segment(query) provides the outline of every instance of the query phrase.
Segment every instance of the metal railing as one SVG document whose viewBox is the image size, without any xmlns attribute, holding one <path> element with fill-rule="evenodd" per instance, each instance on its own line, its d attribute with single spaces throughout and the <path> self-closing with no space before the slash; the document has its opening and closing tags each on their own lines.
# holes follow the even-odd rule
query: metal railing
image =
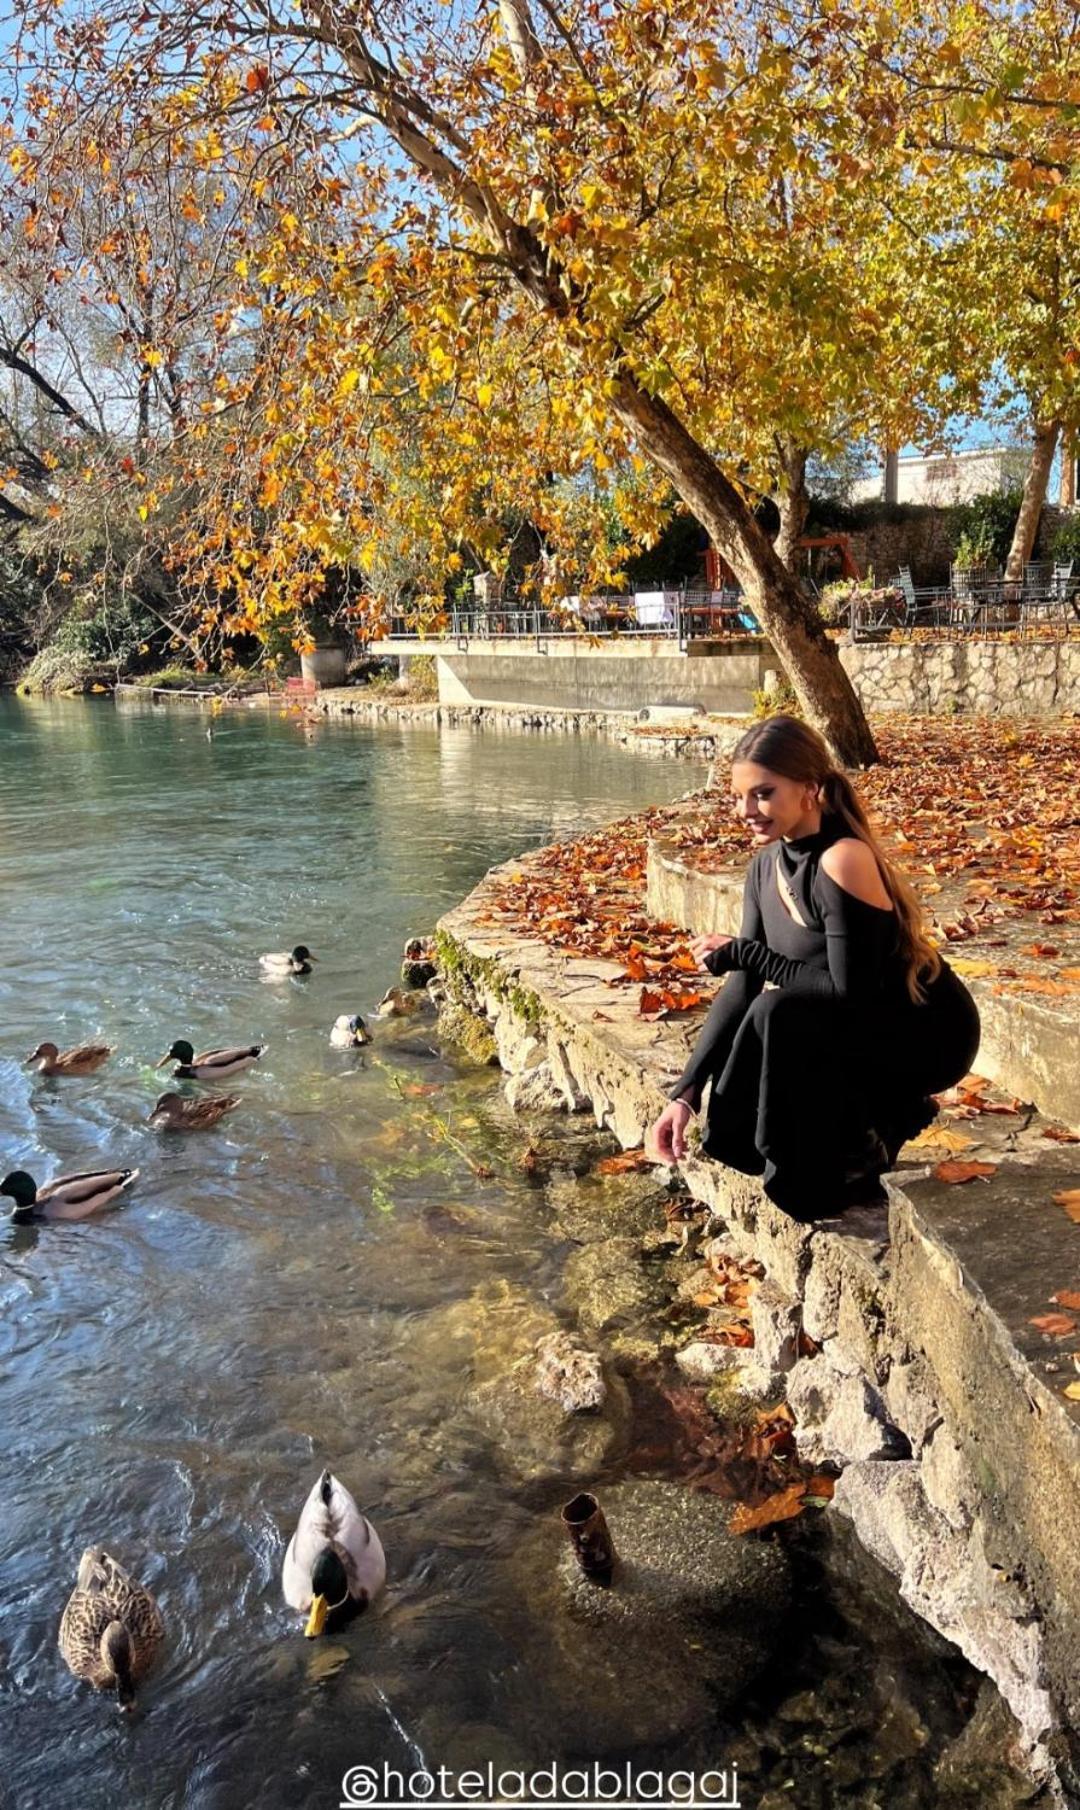
<svg viewBox="0 0 1080 1810">
<path fill-rule="evenodd" d="M 441 633 L 442 638 L 466 642 L 470 640 L 533 639 L 538 641 L 574 637 L 621 637 L 670 639 L 683 647 L 689 640 L 762 638 L 762 629 L 738 591 L 688 590 L 569 600 L 559 609 L 512 602 L 491 606 L 452 607 Z M 392 616 L 386 632 L 392 639 L 430 639 L 432 635 L 406 616 Z"/>
<path fill-rule="evenodd" d="M 848 613 L 848 626 L 854 641 L 879 639 L 891 634 L 930 631 L 940 639 L 991 639 L 1006 635 L 1011 638 L 1064 640 L 1080 633 L 1080 581 L 1062 586 L 1053 582 L 1036 587 L 1028 581 L 997 579 L 950 587 L 915 587 L 909 583 L 898 585 L 893 598 L 878 601 L 852 596 Z"/>
</svg>

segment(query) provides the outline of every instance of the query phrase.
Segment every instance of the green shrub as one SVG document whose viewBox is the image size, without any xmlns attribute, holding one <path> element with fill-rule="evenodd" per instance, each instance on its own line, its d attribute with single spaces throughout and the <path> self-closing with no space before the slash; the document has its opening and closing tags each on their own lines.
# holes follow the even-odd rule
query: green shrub
<svg viewBox="0 0 1080 1810">
<path fill-rule="evenodd" d="M 1065 517 L 1059 524 L 1050 542 L 1050 551 L 1053 559 L 1060 564 L 1072 561 L 1080 569 L 1080 511 L 1076 511 Z"/>
<path fill-rule="evenodd" d="M 753 709 L 753 716 L 759 720 L 780 713 L 801 716 L 801 708 L 795 693 L 784 673 L 779 673 L 775 684 L 770 687 L 763 686 L 752 691 Z"/>
<path fill-rule="evenodd" d="M 983 493 L 956 507 L 953 512 L 957 531 L 953 563 L 975 565 L 993 562 L 1004 564 L 1009 551 L 1022 497 L 1022 488 L 1014 487 L 1006 490 Z M 961 547 L 974 552 L 974 557 L 961 558 Z"/>
</svg>

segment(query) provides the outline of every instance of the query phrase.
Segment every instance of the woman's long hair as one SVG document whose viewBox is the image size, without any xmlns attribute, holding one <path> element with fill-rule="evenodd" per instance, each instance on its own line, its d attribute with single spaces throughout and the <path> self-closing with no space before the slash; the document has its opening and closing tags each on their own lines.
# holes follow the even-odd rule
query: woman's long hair
<svg viewBox="0 0 1080 1810">
<path fill-rule="evenodd" d="M 910 884 L 889 862 L 874 834 L 862 804 L 845 773 L 834 766 L 825 743 L 818 733 L 795 717 L 778 713 L 753 726 L 740 740 L 733 751 L 732 762 L 750 761 L 786 778 L 818 787 L 824 809 L 841 817 L 851 834 L 870 848 L 897 913 L 900 932 L 900 948 L 907 967 L 907 987 L 913 1001 L 920 1004 L 926 998 L 924 982 L 934 980 L 941 971 L 942 960 L 927 932 L 923 910 Z"/>
</svg>

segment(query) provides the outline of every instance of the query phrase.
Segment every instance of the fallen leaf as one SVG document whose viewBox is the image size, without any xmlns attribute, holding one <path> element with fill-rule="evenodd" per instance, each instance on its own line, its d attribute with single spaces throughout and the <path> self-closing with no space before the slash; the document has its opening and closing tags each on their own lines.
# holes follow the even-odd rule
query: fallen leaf
<svg viewBox="0 0 1080 1810">
<path fill-rule="evenodd" d="M 1028 956 L 1036 958 L 1052 959 L 1058 956 L 1059 951 L 1056 946 L 1045 943 L 1036 943 L 1022 948 L 1021 953 Z"/>
<path fill-rule="evenodd" d="M 997 967 L 995 963 L 978 960 L 967 960 L 960 958 L 955 958 L 950 961 L 950 965 L 957 974 L 965 978 L 977 978 L 997 973 Z"/>
<path fill-rule="evenodd" d="M 1048 1126 L 1043 1129 L 1042 1136 L 1056 1142 L 1065 1144 L 1080 1143 L 1080 1136 L 1064 1127 Z"/>
<path fill-rule="evenodd" d="M 596 1173 L 604 1175 L 616 1174 L 646 1170 L 654 1166 L 655 1159 L 649 1158 L 643 1146 L 617 1153 L 599 1161 L 596 1166 Z"/>
<path fill-rule="evenodd" d="M 834 1496 L 835 1481 L 833 1477 L 823 1474 L 812 1477 L 806 1485 L 807 1494 L 830 1499 Z"/>
<path fill-rule="evenodd" d="M 1074 1310 L 1080 1310 L 1080 1292 L 1066 1290 L 1057 1292 L 1050 1297 L 1051 1302 L 1059 1307 Z"/>
<path fill-rule="evenodd" d="M 1071 1400 L 1076 1401 L 1080 1400 L 1080 1381 L 1068 1383 L 1063 1392 L 1066 1397 Z"/>
<path fill-rule="evenodd" d="M 965 1183 L 977 1178 L 988 1179 L 997 1173 L 998 1165 L 970 1160 L 945 1160 L 935 1166 L 933 1173 L 934 1177 L 946 1183 Z"/>
<path fill-rule="evenodd" d="M 905 1148 L 941 1148 L 954 1152 L 969 1148 L 973 1145 L 974 1140 L 966 1135 L 943 1126 L 932 1125 L 910 1140 Z"/>
<path fill-rule="evenodd" d="M 1032 1317 L 1028 1322 L 1048 1335 L 1056 1338 L 1065 1337 L 1077 1330 L 1077 1320 L 1066 1314 L 1059 1313 Z"/>
<path fill-rule="evenodd" d="M 1080 1223 L 1080 1188 L 1055 1192 L 1052 1197 L 1054 1203 L 1062 1207 L 1073 1222 Z"/>
<path fill-rule="evenodd" d="M 768 1497 L 756 1507 L 751 1508 L 741 1502 L 735 1507 L 729 1522 L 729 1532 L 736 1535 L 756 1530 L 793 1517 L 802 1512 L 807 1486 L 804 1482 L 798 1482 Z"/>
</svg>

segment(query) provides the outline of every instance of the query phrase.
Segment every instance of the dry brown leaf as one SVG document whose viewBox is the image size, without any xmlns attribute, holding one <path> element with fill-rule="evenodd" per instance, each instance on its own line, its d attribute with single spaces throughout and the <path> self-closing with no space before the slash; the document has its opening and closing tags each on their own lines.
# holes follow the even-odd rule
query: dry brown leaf
<svg viewBox="0 0 1080 1810">
<path fill-rule="evenodd" d="M 935 1166 L 933 1173 L 934 1177 L 946 1183 L 965 1183 L 975 1179 L 988 1179 L 997 1173 L 998 1165 L 971 1160 L 945 1160 Z"/>
<path fill-rule="evenodd" d="M 1057 1338 L 1068 1336 L 1077 1330 L 1077 1320 L 1068 1314 L 1059 1313 L 1031 1317 L 1029 1323 L 1048 1335 Z"/>
<path fill-rule="evenodd" d="M 1064 1127 L 1054 1126 L 1048 1126 L 1043 1129 L 1042 1136 L 1055 1142 L 1069 1144 L 1080 1143 L 1080 1136 Z"/>
<path fill-rule="evenodd" d="M 835 1488 L 835 1478 L 824 1474 L 813 1476 L 806 1485 L 806 1495 L 826 1497 L 830 1499 L 833 1497 Z"/>
<path fill-rule="evenodd" d="M 793 1517 L 802 1512 L 807 1486 L 804 1481 L 800 1481 L 770 1496 L 754 1508 L 741 1503 L 736 1506 L 729 1521 L 729 1532 L 737 1535 L 762 1528 Z"/>
<path fill-rule="evenodd" d="M 997 973 L 997 965 L 991 962 L 972 959 L 954 958 L 950 960 L 950 965 L 957 974 L 965 978 L 977 978 Z"/>
<path fill-rule="evenodd" d="M 654 1160 L 648 1155 L 643 1147 L 629 1149 L 600 1160 L 596 1166 L 596 1173 L 604 1175 L 609 1175 L 646 1170 L 654 1166 Z"/>
<path fill-rule="evenodd" d="M 1063 1308 L 1073 1310 L 1080 1310 L 1080 1292 L 1067 1290 L 1057 1292 L 1050 1297 L 1051 1303 Z"/>
<path fill-rule="evenodd" d="M 1065 1386 L 1063 1393 L 1069 1399 L 1075 1401 L 1080 1401 L 1080 1382 L 1072 1382 Z"/>
<path fill-rule="evenodd" d="M 1073 1222 L 1080 1223 L 1080 1188 L 1055 1192 L 1052 1197 L 1054 1203 L 1062 1207 Z"/>
<path fill-rule="evenodd" d="M 931 1125 L 909 1141 L 905 1148 L 940 1148 L 955 1152 L 971 1147 L 975 1143 L 973 1139 L 960 1132 L 951 1130 L 945 1126 Z"/>
</svg>

